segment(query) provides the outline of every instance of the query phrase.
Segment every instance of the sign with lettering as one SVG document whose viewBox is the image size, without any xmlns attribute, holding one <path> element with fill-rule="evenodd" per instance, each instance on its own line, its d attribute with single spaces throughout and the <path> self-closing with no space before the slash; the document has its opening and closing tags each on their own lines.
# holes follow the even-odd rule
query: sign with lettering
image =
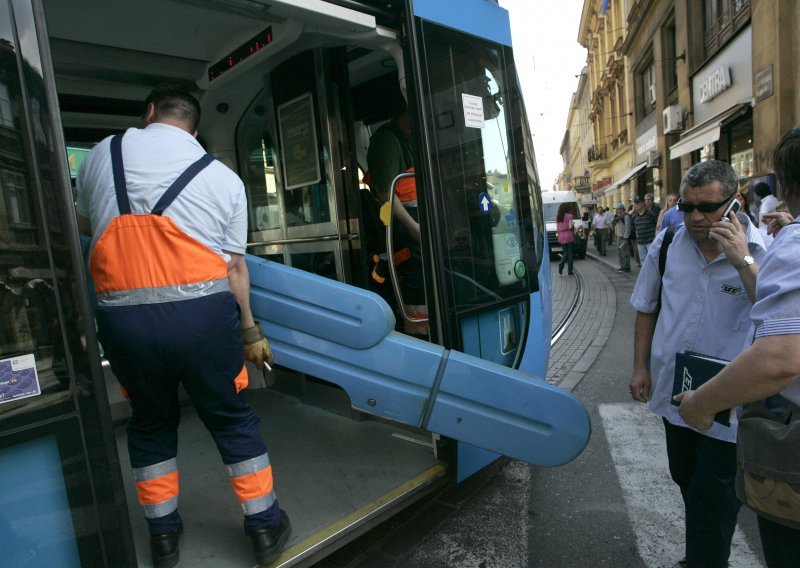
<svg viewBox="0 0 800 568">
<path fill-rule="evenodd" d="M 755 93 L 756 103 L 767 98 L 773 94 L 773 67 L 770 65 L 756 73 L 755 80 Z"/>
<path fill-rule="evenodd" d="M 719 67 L 700 81 L 699 85 L 700 93 L 700 102 L 705 103 L 710 101 L 729 88 L 732 84 L 731 79 L 730 68 L 724 65 Z"/>
<path fill-rule="evenodd" d="M 41 394 L 34 355 L 30 354 L 0 360 L 0 404 Z"/>
</svg>

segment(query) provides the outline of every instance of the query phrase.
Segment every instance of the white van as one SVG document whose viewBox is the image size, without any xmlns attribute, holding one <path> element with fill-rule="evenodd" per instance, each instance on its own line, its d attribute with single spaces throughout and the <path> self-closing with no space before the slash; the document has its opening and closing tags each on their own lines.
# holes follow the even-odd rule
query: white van
<svg viewBox="0 0 800 568">
<path fill-rule="evenodd" d="M 565 202 L 569 202 L 573 204 L 573 215 L 574 213 L 573 225 L 575 230 L 576 242 L 574 251 L 575 257 L 581 259 L 585 258 L 586 253 L 587 243 L 583 236 L 581 217 L 582 215 L 582 210 L 574 191 L 542 191 L 543 214 L 546 227 L 548 242 L 548 247 L 551 258 L 555 257 L 558 253 L 563 252 L 562 248 L 557 239 L 556 219 L 558 210 L 561 204 Z"/>
</svg>

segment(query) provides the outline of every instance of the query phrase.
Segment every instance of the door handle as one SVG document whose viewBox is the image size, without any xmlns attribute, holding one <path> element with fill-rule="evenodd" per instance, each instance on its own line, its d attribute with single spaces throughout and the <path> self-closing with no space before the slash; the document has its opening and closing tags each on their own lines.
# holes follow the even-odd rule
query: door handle
<svg viewBox="0 0 800 568">
<path fill-rule="evenodd" d="M 390 184 L 389 197 L 388 201 L 390 208 L 389 222 L 386 227 L 386 237 L 390 277 L 392 285 L 403 319 L 409 322 L 416 323 L 427 323 L 430 318 L 424 318 L 412 317 L 407 313 L 399 285 L 394 259 L 393 233 L 392 229 L 394 220 L 393 211 L 393 206 L 395 198 L 395 188 L 399 180 L 407 178 L 415 178 L 414 172 L 402 172 L 395 177 Z"/>
</svg>

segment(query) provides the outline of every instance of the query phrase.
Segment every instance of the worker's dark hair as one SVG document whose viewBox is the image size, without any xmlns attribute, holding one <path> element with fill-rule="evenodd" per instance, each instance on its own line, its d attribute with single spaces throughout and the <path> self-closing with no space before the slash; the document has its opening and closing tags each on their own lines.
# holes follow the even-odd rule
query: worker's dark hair
<svg viewBox="0 0 800 568">
<path fill-rule="evenodd" d="M 779 195 L 784 201 L 787 197 L 794 198 L 800 197 L 800 127 L 795 127 L 787 132 L 778 143 L 773 153 L 773 167 L 779 183 Z"/>
<path fill-rule="evenodd" d="M 156 118 L 170 117 L 184 123 L 190 132 L 196 131 L 201 118 L 201 111 L 199 103 L 195 97 L 190 94 L 188 90 L 174 83 L 160 84 L 153 89 L 145 100 L 145 110 L 151 102 L 154 106 Z"/>
</svg>

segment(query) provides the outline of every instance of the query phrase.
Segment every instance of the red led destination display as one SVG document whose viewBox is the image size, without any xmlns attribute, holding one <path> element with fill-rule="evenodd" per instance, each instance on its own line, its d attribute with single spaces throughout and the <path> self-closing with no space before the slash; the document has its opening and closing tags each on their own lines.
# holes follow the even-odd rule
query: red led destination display
<svg viewBox="0 0 800 568">
<path fill-rule="evenodd" d="M 270 44 L 272 40 L 271 26 L 270 26 L 217 62 L 209 67 L 208 74 L 209 81 L 213 81 L 221 76 L 227 71 Z"/>
</svg>

